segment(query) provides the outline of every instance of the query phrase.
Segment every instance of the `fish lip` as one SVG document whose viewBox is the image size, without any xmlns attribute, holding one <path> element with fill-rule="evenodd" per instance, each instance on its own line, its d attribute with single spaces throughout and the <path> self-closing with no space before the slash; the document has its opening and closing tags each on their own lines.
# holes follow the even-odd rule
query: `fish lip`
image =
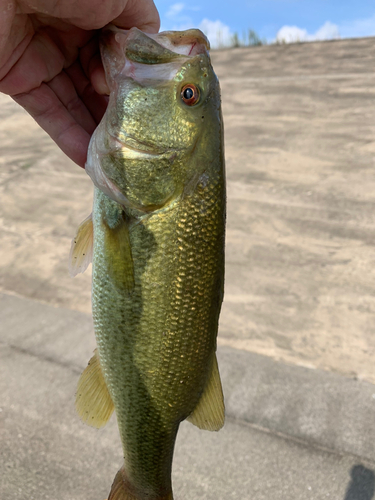
<svg viewBox="0 0 375 500">
<path fill-rule="evenodd" d="M 134 64 L 141 66 L 146 66 L 150 64 L 161 65 L 170 64 L 175 65 L 174 60 L 187 60 L 202 54 L 207 53 L 209 49 L 209 42 L 205 35 L 199 30 L 190 30 L 179 32 L 163 32 L 155 34 L 145 33 L 134 27 L 129 30 L 121 29 L 111 24 L 102 29 L 100 47 L 103 62 L 108 83 L 110 87 L 116 87 L 115 81 L 119 75 L 125 76 L 138 80 L 133 73 L 135 69 Z M 157 54 L 153 52 L 152 45 L 158 45 L 168 52 L 172 57 L 163 58 L 159 60 Z M 142 55 L 140 59 L 131 57 L 136 53 L 139 48 L 143 49 L 145 60 Z M 146 54 L 155 56 L 157 60 L 151 61 L 147 59 Z M 169 80 L 175 77 L 170 75 L 167 79 Z M 139 76 L 141 81 L 143 76 Z"/>
</svg>

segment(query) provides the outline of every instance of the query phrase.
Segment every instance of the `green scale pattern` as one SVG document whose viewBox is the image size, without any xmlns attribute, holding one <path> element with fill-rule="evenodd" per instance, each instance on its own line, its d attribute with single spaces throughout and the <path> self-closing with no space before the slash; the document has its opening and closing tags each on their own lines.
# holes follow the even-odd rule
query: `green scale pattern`
<svg viewBox="0 0 375 500">
<path fill-rule="evenodd" d="M 134 273 L 134 289 L 125 293 L 109 277 L 108 267 L 111 256 L 105 245 L 105 217 L 116 205 L 121 212 L 123 207 L 96 190 L 94 210 L 93 312 L 99 354 L 106 381 L 115 406 L 124 452 L 126 473 L 131 483 L 154 495 L 160 495 L 170 491 L 171 465 L 174 445 L 179 423 L 193 411 L 202 393 L 209 372 L 211 356 L 215 352 L 218 319 L 223 291 L 224 228 L 225 217 L 224 210 L 223 173 L 220 169 L 211 180 L 206 172 L 192 194 L 164 209 L 142 219 L 131 221 L 129 232 Z"/>
</svg>

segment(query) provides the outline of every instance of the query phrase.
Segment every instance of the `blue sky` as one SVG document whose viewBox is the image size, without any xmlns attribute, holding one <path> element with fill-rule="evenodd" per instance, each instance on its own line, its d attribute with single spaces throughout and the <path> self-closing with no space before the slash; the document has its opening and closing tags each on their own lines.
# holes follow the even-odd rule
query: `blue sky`
<svg viewBox="0 0 375 500">
<path fill-rule="evenodd" d="M 270 41 L 275 40 L 278 34 L 288 41 L 292 41 L 293 37 L 302 40 L 306 40 L 371 36 L 375 36 L 375 2 L 370 0 L 230 0 L 225 2 L 221 0 L 193 0 L 187 1 L 155 0 L 161 16 L 163 30 L 170 29 L 185 29 L 189 27 L 204 27 L 210 38 L 215 38 L 214 32 L 219 30 L 222 38 L 228 37 L 236 31 L 240 35 L 249 29 L 254 29 L 261 37 Z"/>
</svg>

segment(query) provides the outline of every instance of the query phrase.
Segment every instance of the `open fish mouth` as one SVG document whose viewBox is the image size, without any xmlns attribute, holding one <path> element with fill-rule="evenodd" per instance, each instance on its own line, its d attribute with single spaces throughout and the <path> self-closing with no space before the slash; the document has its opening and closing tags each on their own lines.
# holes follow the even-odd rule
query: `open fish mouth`
<svg viewBox="0 0 375 500">
<path fill-rule="evenodd" d="M 182 61 L 192 58 L 209 50 L 210 46 L 208 40 L 200 30 L 194 29 L 183 31 L 163 32 L 156 34 L 147 34 L 135 28 L 128 30 L 119 29 L 113 25 L 109 25 L 103 31 L 101 43 L 101 52 L 108 82 L 112 86 L 119 75 L 127 77 L 139 82 L 144 82 L 150 79 L 150 66 L 152 66 L 152 80 L 169 80 L 173 78 L 181 65 Z"/>
</svg>

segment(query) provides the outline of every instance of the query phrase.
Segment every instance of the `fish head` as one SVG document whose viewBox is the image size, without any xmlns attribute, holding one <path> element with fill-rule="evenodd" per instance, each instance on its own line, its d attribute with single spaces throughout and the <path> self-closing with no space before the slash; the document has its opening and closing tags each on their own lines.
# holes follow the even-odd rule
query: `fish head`
<svg viewBox="0 0 375 500">
<path fill-rule="evenodd" d="M 175 199 L 186 194 L 194 183 L 222 150 L 221 108 L 219 83 L 211 65 L 208 52 L 209 46 L 207 39 L 200 30 L 189 30 L 182 32 L 165 32 L 154 35 L 146 34 L 135 28 L 126 30 L 110 27 L 104 32 L 101 51 L 110 92 L 108 108 L 90 143 L 86 168 L 95 185 L 111 198 L 125 206 L 148 212 L 162 208 Z"/>
</svg>

